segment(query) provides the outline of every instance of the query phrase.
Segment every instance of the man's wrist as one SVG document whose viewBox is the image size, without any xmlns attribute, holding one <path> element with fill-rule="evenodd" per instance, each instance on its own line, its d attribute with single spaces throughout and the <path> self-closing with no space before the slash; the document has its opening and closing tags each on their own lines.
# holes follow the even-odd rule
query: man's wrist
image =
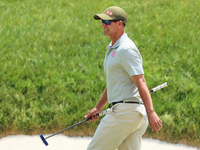
<svg viewBox="0 0 200 150">
<path fill-rule="evenodd" d="M 150 109 L 146 110 L 147 114 L 151 114 L 155 112 L 154 109 Z"/>
</svg>

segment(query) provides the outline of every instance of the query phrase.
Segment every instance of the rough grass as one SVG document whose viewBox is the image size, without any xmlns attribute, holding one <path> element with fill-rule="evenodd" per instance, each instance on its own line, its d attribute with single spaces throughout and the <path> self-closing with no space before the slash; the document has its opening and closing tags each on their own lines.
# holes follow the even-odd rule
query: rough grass
<svg viewBox="0 0 200 150">
<path fill-rule="evenodd" d="M 100 21 L 94 21 L 93 14 L 102 12 L 108 7 L 112 5 L 118 5 L 125 9 L 129 17 L 126 29 L 129 37 L 135 42 L 143 57 L 145 74 L 146 79 L 149 89 L 168 81 L 169 86 L 161 90 L 151 94 L 153 99 L 154 107 L 156 111 L 163 121 L 163 126 L 159 134 L 152 133 L 149 127 L 145 136 L 156 138 L 167 141 L 174 142 L 178 142 L 183 141 L 188 144 L 197 145 L 200 143 L 200 122 L 199 118 L 200 112 L 200 73 L 199 68 L 200 64 L 199 60 L 200 56 L 199 46 L 200 26 L 199 9 L 200 1 L 190 0 L 159 0 L 113 1 L 92 1 L 46 0 L 41 1 L 35 0 L 29 1 L 19 0 L 17 1 L 11 0 L 0 1 L 0 95 L 0 135 L 21 133 L 28 134 L 32 134 L 38 132 L 52 132 L 66 127 L 83 120 L 83 116 L 94 106 L 105 88 L 105 79 L 103 69 L 103 61 L 109 39 L 103 36 L 103 32 Z M 94 131 L 99 121 L 91 123 L 87 123 L 69 131 L 69 134 L 81 132 L 81 134 L 92 135 L 92 132 L 87 134 L 86 129 L 89 128 Z"/>
</svg>

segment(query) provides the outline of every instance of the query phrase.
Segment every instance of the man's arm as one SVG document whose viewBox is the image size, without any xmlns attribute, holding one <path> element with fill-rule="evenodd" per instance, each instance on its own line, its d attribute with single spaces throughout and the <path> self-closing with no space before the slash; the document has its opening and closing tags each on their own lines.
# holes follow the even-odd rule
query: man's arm
<svg viewBox="0 0 200 150">
<path fill-rule="evenodd" d="M 140 95 L 143 101 L 144 105 L 145 106 L 148 117 L 149 123 L 152 129 L 152 131 L 154 130 L 157 134 L 159 130 L 160 130 L 162 126 L 162 122 L 154 110 L 152 101 L 151 96 L 148 89 L 145 79 L 143 73 L 142 75 L 138 75 L 134 76 L 131 77 L 132 81 L 135 83 L 138 88 Z"/>
<path fill-rule="evenodd" d="M 98 114 L 102 111 L 103 107 L 107 104 L 108 100 L 107 99 L 107 86 L 104 91 L 104 92 L 99 100 L 95 106 L 85 117 L 86 118 L 90 118 L 92 115 L 92 117 L 89 121 L 89 122 L 94 121 L 98 119 L 98 116 L 95 114 Z"/>
</svg>

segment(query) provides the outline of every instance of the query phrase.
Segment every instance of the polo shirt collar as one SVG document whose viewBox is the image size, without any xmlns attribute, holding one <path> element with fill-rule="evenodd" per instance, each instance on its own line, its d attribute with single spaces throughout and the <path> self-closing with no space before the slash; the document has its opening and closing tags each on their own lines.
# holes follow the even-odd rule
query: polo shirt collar
<svg viewBox="0 0 200 150">
<path fill-rule="evenodd" d="M 125 34 L 124 34 L 117 40 L 113 46 L 111 46 L 112 44 L 112 40 L 107 47 L 110 48 L 114 49 L 118 47 L 119 47 L 120 44 L 127 36 L 126 32 Z"/>
</svg>

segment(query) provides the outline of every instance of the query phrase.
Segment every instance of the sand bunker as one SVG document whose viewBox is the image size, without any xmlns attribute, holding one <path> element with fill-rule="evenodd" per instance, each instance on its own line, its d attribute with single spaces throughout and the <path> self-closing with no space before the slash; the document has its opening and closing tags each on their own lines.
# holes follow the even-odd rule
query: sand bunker
<svg viewBox="0 0 200 150">
<path fill-rule="evenodd" d="M 88 145 L 91 140 L 91 137 L 70 137 L 60 134 L 62 135 L 57 135 L 46 140 L 50 144 L 47 146 L 45 146 L 38 135 L 31 136 L 25 135 L 21 135 L 4 137 L 0 139 L 0 150 L 86 150 L 86 149 Z M 178 144 L 171 144 L 157 140 L 149 139 L 143 139 L 142 142 L 142 149 L 140 150 L 200 150 L 196 148 Z M 49 135 L 44 135 L 45 138 Z"/>
</svg>

